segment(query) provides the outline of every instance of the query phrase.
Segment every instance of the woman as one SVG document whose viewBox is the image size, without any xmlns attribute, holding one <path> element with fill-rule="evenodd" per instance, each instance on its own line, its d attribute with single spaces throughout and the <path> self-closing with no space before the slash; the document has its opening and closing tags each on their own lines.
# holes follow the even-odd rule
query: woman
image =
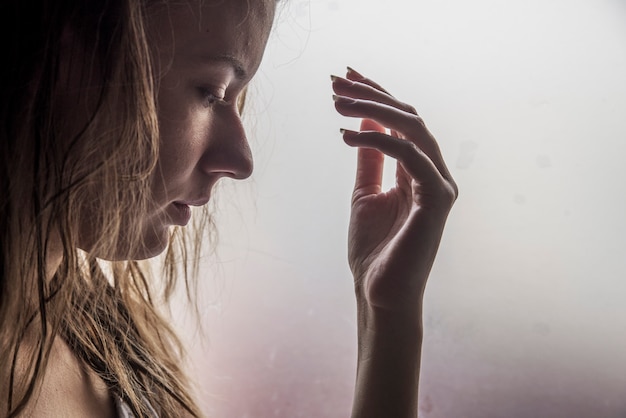
<svg viewBox="0 0 626 418">
<path fill-rule="evenodd" d="M 209 217 L 194 220 L 195 237 L 182 228 L 190 221 L 190 206 L 204 206 L 209 199 L 213 185 L 223 177 L 243 179 L 252 173 L 252 159 L 240 118 L 246 87 L 258 68 L 272 25 L 276 0 L 82 0 L 22 2 L 17 0 L 2 3 L 3 48 L 8 65 L 2 67 L 1 209 L 0 346 L 0 408 L 6 416 L 173 416 L 201 416 L 179 364 L 180 348 L 173 332 L 157 312 L 154 288 L 158 285 L 139 261 L 166 252 L 164 295 L 167 299 L 176 280 L 175 257 L 197 251 Z M 424 288 L 449 211 L 458 193 L 434 140 L 413 108 L 391 97 L 381 86 L 350 69 L 345 77 L 332 77 L 336 110 L 343 115 L 362 118 L 361 132 L 342 131 L 345 143 L 360 148 L 349 235 L 349 261 L 354 276 L 358 310 L 358 366 L 353 417 L 416 417 L 421 340 L 421 307 Z M 380 188 L 384 153 L 397 159 L 397 188 L 382 194 Z"/>
</svg>

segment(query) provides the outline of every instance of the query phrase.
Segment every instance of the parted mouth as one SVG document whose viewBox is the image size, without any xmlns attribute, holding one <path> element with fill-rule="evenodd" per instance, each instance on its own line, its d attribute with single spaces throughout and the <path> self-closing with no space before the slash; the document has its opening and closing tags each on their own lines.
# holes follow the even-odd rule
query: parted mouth
<svg viewBox="0 0 626 418">
<path fill-rule="evenodd" d="M 175 225 L 184 226 L 188 223 L 191 217 L 191 209 L 189 205 L 185 203 L 181 202 L 172 202 L 171 206 L 175 209 L 169 212 L 171 217 L 170 219 Z"/>
</svg>

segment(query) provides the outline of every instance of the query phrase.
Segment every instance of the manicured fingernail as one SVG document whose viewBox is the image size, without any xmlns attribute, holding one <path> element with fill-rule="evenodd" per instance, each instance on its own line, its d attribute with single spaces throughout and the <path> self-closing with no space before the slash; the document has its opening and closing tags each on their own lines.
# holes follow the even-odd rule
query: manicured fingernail
<svg viewBox="0 0 626 418">
<path fill-rule="evenodd" d="M 356 100 L 348 97 L 336 95 L 334 93 L 332 96 L 334 101 L 337 103 L 344 104 L 352 104 L 356 103 Z"/>
<path fill-rule="evenodd" d="M 345 134 L 352 135 L 358 135 L 359 133 L 359 132 L 342 128 L 340 128 L 340 132 L 343 136 Z"/>
<path fill-rule="evenodd" d="M 342 84 L 347 86 L 351 86 L 354 85 L 354 82 L 345 78 L 333 75 L 330 75 L 331 80 L 333 83 Z"/>
<path fill-rule="evenodd" d="M 351 77 L 353 79 L 362 80 L 366 78 L 361 74 L 349 66 L 347 66 L 348 73 Z"/>
</svg>

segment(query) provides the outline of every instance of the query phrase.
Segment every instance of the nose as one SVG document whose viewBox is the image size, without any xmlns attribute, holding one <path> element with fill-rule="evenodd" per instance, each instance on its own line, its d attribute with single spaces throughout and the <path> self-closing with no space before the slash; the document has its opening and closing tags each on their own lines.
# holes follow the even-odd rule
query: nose
<svg viewBox="0 0 626 418">
<path fill-rule="evenodd" d="M 224 106 L 215 110 L 215 116 L 211 131 L 207 133 L 209 137 L 207 141 L 208 145 L 200 163 L 202 170 L 209 174 L 238 179 L 248 178 L 253 172 L 253 159 L 244 128 L 239 114 L 236 108 L 229 106 Z"/>
</svg>

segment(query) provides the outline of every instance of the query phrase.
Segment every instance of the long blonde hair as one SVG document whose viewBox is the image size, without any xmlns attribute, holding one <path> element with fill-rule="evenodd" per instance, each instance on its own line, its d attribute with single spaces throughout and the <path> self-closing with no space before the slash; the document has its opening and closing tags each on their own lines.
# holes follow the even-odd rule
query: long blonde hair
<svg viewBox="0 0 626 418">
<path fill-rule="evenodd" d="M 157 308 L 160 296 L 167 300 L 175 287 L 178 259 L 184 259 L 183 277 L 187 285 L 196 270 L 202 237 L 210 221 L 207 210 L 195 221 L 194 236 L 175 228 L 166 251 L 163 294 L 156 296 L 146 269 L 139 261 L 108 262 L 108 274 L 94 254 L 105 254 L 118 245 L 122 234 L 130 247 L 139 246 L 139 226 L 122 227 L 122 215 L 137 220 L 149 204 L 150 177 L 158 157 L 158 125 L 156 117 L 156 85 L 145 31 L 147 0 L 3 1 L 0 25 L 6 33 L 0 40 L 7 65 L 1 66 L 0 139 L 0 348 L 0 415 L 17 416 L 27 407 L 42 380 L 55 336 L 63 338 L 77 357 L 100 376 L 112 392 L 123 399 L 138 417 L 149 415 L 147 402 L 164 417 L 179 416 L 184 409 L 190 416 L 201 416 L 180 365 L 182 350 L 179 340 Z M 82 88 L 96 88 L 97 102 L 86 126 L 69 138 L 63 122 L 72 110 L 61 107 L 55 94 L 62 76 L 61 57 L 69 28 L 88 65 Z M 77 220 L 89 216 L 99 239 L 88 252 L 78 250 Z M 51 280 L 47 270 L 53 242 L 61 242 L 62 262 Z M 85 204 L 96 184 L 102 198 Z M 17 372 L 18 357 L 27 370 Z"/>
</svg>

